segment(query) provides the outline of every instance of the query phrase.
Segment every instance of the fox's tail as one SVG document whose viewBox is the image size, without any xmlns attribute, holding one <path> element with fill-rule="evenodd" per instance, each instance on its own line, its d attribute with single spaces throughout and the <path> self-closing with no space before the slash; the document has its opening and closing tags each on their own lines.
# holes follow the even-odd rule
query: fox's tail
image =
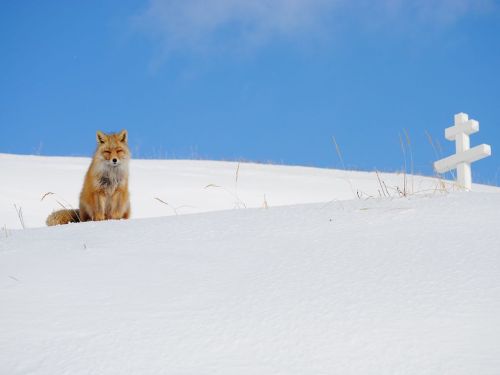
<svg viewBox="0 0 500 375">
<path fill-rule="evenodd" d="M 80 213 L 79 209 L 63 209 L 54 212 L 49 215 L 46 221 L 47 226 L 61 225 L 64 224 L 80 222 Z"/>
</svg>

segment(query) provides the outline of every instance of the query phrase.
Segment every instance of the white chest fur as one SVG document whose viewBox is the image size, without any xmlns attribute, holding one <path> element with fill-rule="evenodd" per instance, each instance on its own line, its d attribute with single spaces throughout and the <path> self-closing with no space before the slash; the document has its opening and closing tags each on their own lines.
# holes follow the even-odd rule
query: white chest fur
<svg viewBox="0 0 500 375">
<path fill-rule="evenodd" d="M 103 164 L 97 171 L 96 176 L 96 180 L 97 188 L 103 189 L 111 193 L 115 191 L 118 187 L 123 186 L 127 183 L 128 167 L 128 163 L 122 163 L 119 165 L 115 166 Z"/>
</svg>

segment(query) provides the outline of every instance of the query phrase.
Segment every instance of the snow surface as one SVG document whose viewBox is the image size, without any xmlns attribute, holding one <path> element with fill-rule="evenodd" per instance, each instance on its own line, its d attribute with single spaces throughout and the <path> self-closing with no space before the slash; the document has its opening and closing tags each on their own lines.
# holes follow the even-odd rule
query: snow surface
<svg viewBox="0 0 500 375">
<path fill-rule="evenodd" d="M 374 173 L 351 172 L 242 163 L 235 182 L 237 163 L 198 161 L 134 161 L 131 167 L 132 204 L 137 217 L 172 215 L 168 217 L 74 224 L 56 227 L 14 230 L 20 223 L 12 204 L 22 206 L 27 227 L 42 226 L 46 215 L 57 205 L 52 196 L 39 200 L 49 190 L 75 204 L 88 159 L 35 157 L 0 155 L 0 222 L 8 227 L 0 232 L 0 374 L 409 374 L 500 374 L 500 196 L 498 188 L 476 186 L 473 193 L 446 193 L 435 179 L 415 177 L 414 185 L 421 193 L 405 198 L 352 199 L 357 189 L 377 197 L 379 184 Z M 179 216 L 154 196 L 176 206 L 189 205 L 177 213 L 228 210 Z M 390 186 L 402 186 L 402 176 L 385 174 L 380 177 Z M 204 187 L 214 183 L 227 189 Z M 264 193 L 270 209 L 263 208 Z M 234 209 L 243 205 L 260 208 Z"/>
<path fill-rule="evenodd" d="M 177 214 L 196 213 L 247 207 L 272 207 L 295 204 L 325 202 L 336 200 L 348 200 L 357 198 L 358 193 L 365 198 L 369 196 L 378 197 L 381 187 L 376 173 L 358 172 L 316 168 L 230 162 L 179 160 L 131 160 L 130 183 L 132 214 L 134 218 L 160 217 Z M 0 225 L 11 229 L 22 228 L 15 206 L 22 209 L 25 226 L 30 227 L 45 227 L 45 220 L 49 213 L 63 206 L 77 208 L 84 175 L 90 162 L 88 158 L 47 157 L 0 154 Z M 431 193 L 441 188 L 441 182 L 435 178 L 418 177 L 406 177 L 409 190 L 420 193 Z M 394 189 L 398 187 L 402 190 L 404 185 L 404 175 L 381 173 L 380 178 L 387 186 L 391 195 L 397 195 Z M 499 192 L 498 188 L 475 184 L 474 191 Z M 40 200 L 48 192 L 54 193 Z M 447 190 L 453 190 L 453 186 L 447 186 Z"/>
</svg>

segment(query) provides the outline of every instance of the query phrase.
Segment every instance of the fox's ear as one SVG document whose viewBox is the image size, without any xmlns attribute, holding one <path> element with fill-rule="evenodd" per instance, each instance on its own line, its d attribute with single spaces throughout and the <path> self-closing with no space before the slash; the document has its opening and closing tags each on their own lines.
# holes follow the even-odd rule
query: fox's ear
<svg viewBox="0 0 500 375">
<path fill-rule="evenodd" d="M 127 130 L 124 129 L 118 134 L 118 138 L 120 141 L 121 142 L 127 143 L 128 139 L 128 134 Z"/>
<path fill-rule="evenodd" d="M 100 144 L 104 144 L 106 142 L 107 138 L 107 137 L 103 132 L 99 131 L 97 131 L 96 135 L 97 143 Z"/>
</svg>

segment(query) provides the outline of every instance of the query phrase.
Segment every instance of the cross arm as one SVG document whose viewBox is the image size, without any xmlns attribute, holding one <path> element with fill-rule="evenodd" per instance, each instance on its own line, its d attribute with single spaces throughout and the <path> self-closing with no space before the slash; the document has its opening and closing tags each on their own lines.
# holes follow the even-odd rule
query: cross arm
<svg viewBox="0 0 500 375">
<path fill-rule="evenodd" d="M 450 156 L 435 162 L 434 165 L 434 169 L 439 173 L 443 173 L 456 168 L 457 165 L 461 163 L 471 163 L 491 155 L 491 149 L 490 145 L 484 144 L 480 145 L 472 148 L 461 153 Z"/>
<path fill-rule="evenodd" d="M 475 120 L 469 120 L 467 121 L 466 121 L 445 129 L 445 138 L 448 140 L 455 140 L 457 134 L 464 133 L 468 135 L 475 133 L 479 131 L 479 122 Z"/>
</svg>

